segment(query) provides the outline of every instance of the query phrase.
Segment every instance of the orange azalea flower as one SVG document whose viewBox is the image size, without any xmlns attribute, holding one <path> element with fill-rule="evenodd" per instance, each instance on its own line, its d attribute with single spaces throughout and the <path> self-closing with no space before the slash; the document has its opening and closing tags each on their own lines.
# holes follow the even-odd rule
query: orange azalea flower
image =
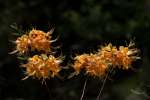
<svg viewBox="0 0 150 100">
<path fill-rule="evenodd" d="M 17 46 L 16 47 L 16 52 L 20 52 L 18 53 L 22 54 L 28 51 L 29 47 L 30 41 L 29 37 L 26 35 L 22 35 L 20 38 L 19 36 L 15 42 Z M 15 52 L 14 51 L 14 53 L 15 53 Z"/>
<path fill-rule="evenodd" d="M 138 52 L 138 50 L 136 48 L 130 49 L 128 45 L 128 47 L 120 46 L 118 52 L 117 51 L 115 58 L 116 56 L 115 60 L 116 58 L 116 62 L 118 62 L 118 67 L 124 69 L 129 69 L 130 65 L 131 67 L 132 62 L 140 58 L 141 57 L 137 57 L 136 55 Z"/>
<path fill-rule="evenodd" d="M 106 46 L 102 46 L 100 50 L 99 48 L 99 52 L 98 50 L 97 55 L 107 63 L 111 65 L 115 65 L 116 62 L 114 58 L 114 54 L 116 53 L 117 49 L 114 45 L 113 47 L 111 43 L 110 43 Z"/>
<path fill-rule="evenodd" d="M 85 54 L 77 56 L 73 59 L 75 60 L 74 66 L 73 66 L 77 73 L 78 73 L 83 69 L 84 69 L 87 64 L 86 61 L 90 60 L 89 59 L 89 55 L 88 54 Z"/>
<path fill-rule="evenodd" d="M 61 62 L 61 60 L 57 58 L 55 58 L 55 57 L 51 55 L 48 57 L 47 56 L 43 54 L 43 55 L 40 56 L 36 55 L 31 58 L 28 59 L 28 63 L 23 65 L 22 66 L 26 68 L 26 72 L 27 76 L 23 79 L 27 79 L 30 75 L 31 76 L 34 78 L 43 79 L 47 79 L 47 78 L 49 79 L 51 77 L 55 77 L 53 76 L 58 75 L 58 73 L 60 70 L 60 65 L 59 65 Z"/>
<path fill-rule="evenodd" d="M 104 77 L 106 74 L 106 72 L 108 68 L 108 64 L 106 63 L 104 63 L 106 62 L 102 60 L 101 57 L 100 57 L 96 55 L 90 55 L 88 64 L 87 65 L 85 69 L 86 69 L 86 73 L 90 76 Z"/>
<path fill-rule="evenodd" d="M 10 53 L 11 54 L 18 52 L 21 54 L 25 54 L 24 53 L 29 51 L 29 48 L 31 48 L 31 50 L 43 51 L 43 52 L 47 54 L 51 52 L 51 43 L 57 41 L 55 40 L 51 40 L 51 36 L 50 35 L 52 34 L 53 30 L 52 28 L 49 32 L 46 33 L 40 30 L 36 30 L 35 29 L 31 30 L 28 34 L 22 35 L 20 38 L 19 36 L 15 42 L 16 44 L 16 50 Z"/>
<path fill-rule="evenodd" d="M 112 44 L 111 43 L 106 46 L 100 48 L 97 53 L 93 54 L 86 54 L 80 55 L 75 57 L 75 61 L 73 67 L 74 68 L 76 73 L 77 73 L 78 75 L 82 68 L 83 69 L 84 69 L 88 75 L 93 76 L 105 76 L 109 66 L 113 68 L 115 68 L 117 67 L 121 69 L 129 69 L 133 61 L 140 58 L 135 55 L 139 52 L 138 51 L 136 48 L 132 48 L 131 50 L 131 42 L 128 47 L 120 46 L 117 50 L 117 47 L 116 46 L 112 46 Z"/>
<path fill-rule="evenodd" d="M 108 67 L 106 66 L 108 66 L 107 63 L 103 62 L 99 56 L 93 54 L 87 55 L 89 54 L 85 54 L 75 57 L 75 61 L 74 66 L 73 66 L 76 72 L 79 73 L 81 69 L 84 69 L 89 76 L 96 76 L 100 77 L 104 76 L 106 71 Z"/>
<path fill-rule="evenodd" d="M 31 41 L 31 49 L 34 50 L 36 49 L 38 51 L 44 51 L 46 54 L 50 52 L 51 46 L 50 48 L 51 44 L 51 40 L 50 42 L 51 38 L 50 34 L 52 34 L 52 31 L 51 31 L 47 33 L 44 32 L 40 30 L 36 30 L 34 29 L 29 32 L 29 37 Z"/>
</svg>

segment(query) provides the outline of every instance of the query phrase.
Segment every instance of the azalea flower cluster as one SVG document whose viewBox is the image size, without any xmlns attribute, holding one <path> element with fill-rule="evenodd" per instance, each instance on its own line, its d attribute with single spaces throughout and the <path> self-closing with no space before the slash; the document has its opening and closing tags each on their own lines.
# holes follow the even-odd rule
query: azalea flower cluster
<svg viewBox="0 0 150 100">
<path fill-rule="evenodd" d="M 40 30 L 32 29 L 31 31 L 17 38 L 15 42 L 16 46 L 16 50 L 11 53 L 18 53 L 22 55 L 25 55 L 31 51 L 36 51 L 41 55 L 34 54 L 36 55 L 33 55 L 27 59 L 27 63 L 21 65 L 25 68 L 25 72 L 26 76 L 24 79 L 26 79 L 31 76 L 34 78 L 43 79 L 48 79 L 51 77 L 57 76 L 61 69 L 60 66 L 62 60 L 60 57 L 56 58 L 53 54 L 52 56 L 52 49 L 51 51 L 52 45 L 50 44 L 56 40 L 52 40 L 52 38 L 51 34 L 52 34 L 54 30 L 52 28 L 49 32 L 45 33 L 45 32 Z M 140 59 L 137 54 L 138 54 L 138 49 L 133 46 L 136 45 L 132 42 L 130 42 L 128 46 L 113 46 L 110 42 L 107 46 L 103 46 L 95 53 L 85 54 L 79 55 L 74 58 L 74 62 L 73 67 L 75 71 L 76 74 L 79 74 L 83 69 L 89 76 L 98 77 L 104 77 L 109 70 L 110 67 L 114 69 L 114 68 L 118 68 L 123 70 L 127 70 L 132 67 L 131 66 L 132 62 L 138 59 Z"/>
<path fill-rule="evenodd" d="M 22 37 L 18 37 L 16 41 L 15 40 L 16 48 L 15 52 L 19 52 L 19 54 L 22 54 L 27 53 L 31 48 L 31 51 L 37 50 L 37 51 L 41 52 L 41 51 L 47 54 L 50 52 L 51 48 L 51 43 L 54 41 L 51 41 L 51 35 L 50 37 L 51 33 L 52 35 L 53 29 L 49 32 L 46 33 L 40 30 L 33 29 L 28 33 L 27 34 L 20 36 Z"/>
<path fill-rule="evenodd" d="M 55 57 L 51 55 L 49 56 L 42 54 L 43 55 L 38 56 L 40 55 L 35 55 L 32 57 L 28 59 L 28 63 L 26 64 L 21 65 L 26 68 L 26 73 L 27 75 L 24 79 L 28 78 L 29 76 L 33 76 L 33 78 L 44 79 L 49 79 L 51 75 L 51 77 L 53 77 L 58 75 L 58 73 L 60 70 L 59 64 L 61 63 L 61 59 L 60 61 L 59 58 L 55 58 Z"/>
<path fill-rule="evenodd" d="M 105 76 L 108 71 L 108 70 L 110 67 L 115 68 L 124 69 L 122 70 L 127 70 L 132 67 L 131 66 L 132 62 L 139 58 L 141 58 L 137 56 L 138 52 L 139 51 L 135 48 L 133 48 L 134 44 L 132 41 L 128 46 L 119 46 L 119 48 L 116 48 L 118 47 L 112 45 L 111 43 L 106 46 L 102 46 L 95 54 L 84 54 L 76 56 L 74 60 L 75 60 L 73 67 L 74 68 L 76 73 L 79 74 L 81 70 L 85 70 L 86 74 L 88 74 L 90 76 L 102 77 Z"/>
<path fill-rule="evenodd" d="M 105 72 L 108 67 L 107 68 L 108 64 L 109 63 L 105 63 L 105 61 L 101 59 L 101 57 L 95 54 L 82 54 L 84 55 L 80 55 L 75 57 L 75 61 L 73 67 L 78 75 L 82 69 L 84 69 L 88 75 L 93 76 L 101 76 L 105 75 Z"/>
<path fill-rule="evenodd" d="M 22 80 L 26 79 L 31 76 L 34 78 L 43 79 L 49 79 L 51 77 L 57 76 L 61 68 L 60 69 L 60 64 L 62 61 L 63 60 L 59 58 L 61 57 L 56 58 L 55 56 L 50 54 L 52 52 L 51 47 L 51 42 L 52 44 L 53 40 L 51 40 L 51 35 L 53 31 L 53 29 L 46 33 L 40 30 L 32 29 L 29 33 L 25 34 L 20 37 L 19 36 L 15 42 L 16 44 L 16 49 L 14 53 L 19 52 L 19 54 L 22 54 L 29 53 L 29 51 L 39 51 L 37 52 L 42 54 L 40 55 L 33 55 L 33 56 L 28 58 L 27 63 L 22 65 L 26 70 L 25 71 L 26 77 Z"/>
</svg>

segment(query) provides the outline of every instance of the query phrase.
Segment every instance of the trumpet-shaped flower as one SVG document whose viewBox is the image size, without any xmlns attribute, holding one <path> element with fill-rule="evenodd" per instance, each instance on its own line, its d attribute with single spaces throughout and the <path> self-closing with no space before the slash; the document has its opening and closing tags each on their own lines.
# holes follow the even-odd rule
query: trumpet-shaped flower
<svg viewBox="0 0 150 100">
<path fill-rule="evenodd" d="M 80 55 L 76 57 L 75 56 L 75 60 L 76 60 L 73 67 L 74 67 L 75 70 L 78 74 L 81 70 L 81 69 L 85 70 L 88 75 L 91 76 L 95 76 L 102 77 L 104 76 L 106 71 L 108 67 L 107 68 L 108 64 L 103 61 L 100 57 L 94 54 L 89 54 L 91 55 L 86 54 L 82 54 L 84 55 Z"/>
<path fill-rule="evenodd" d="M 32 50 L 43 51 L 47 54 L 48 53 L 50 52 L 51 48 L 51 43 L 50 39 L 51 41 L 51 37 L 49 33 L 50 32 L 46 33 L 40 30 L 36 30 L 34 29 L 29 32 L 29 36 L 31 43 L 30 45 Z"/>
<path fill-rule="evenodd" d="M 15 42 L 16 44 L 16 51 L 20 53 L 21 54 L 26 53 L 24 52 L 28 52 L 29 48 L 30 40 L 28 36 L 26 35 L 22 35 L 20 38 L 19 36 Z"/>
<path fill-rule="evenodd" d="M 31 58 L 28 59 L 28 63 L 26 64 L 21 65 L 26 68 L 26 75 L 27 75 L 24 79 L 28 78 L 30 76 L 34 77 L 32 78 L 45 79 L 56 76 L 60 70 L 60 66 L 61 60 L 57 58 L 55 58 L 55 57 L 51 55 L 47 57 L 47 56 L 43 54 L 43 55 L 40 56 L 36 55 Z"/>
<path fill-rule="evenodd" d="M 139 51 L 135 48 L 132 48 L 131 45 L 133 46 L 133 43 L 130 43 L 129 46 L 119 46 L 119 48 L 118 48 L 110 43 L 106 46 L 102 46 L 101 49 L 99 49 L 97 53 L 93 54 L 85 54 L 76 56 L 74 60 L 75 60 L 73 67 L 74 68 L 76 73 L 77 73 L 78 75 L 82 68 L 83 69 L 84 69 L 88 75 L 92 76 L 96 76 L 100 77 L 101 76 L 105 76 L 107 71 L 108 71 L 109 67 L 122 69 L 126 69 L 126 70 L 130 68 L 133 61 L 140 58 L 136 56 L 138 52 Z"/>
</svg>

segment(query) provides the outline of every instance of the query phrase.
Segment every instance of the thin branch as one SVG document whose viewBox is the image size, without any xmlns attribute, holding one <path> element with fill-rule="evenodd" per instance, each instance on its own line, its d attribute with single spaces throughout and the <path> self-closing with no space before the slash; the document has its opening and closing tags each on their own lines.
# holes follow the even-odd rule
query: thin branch
<svg viewBox="0 0 150 100">
<path fill-rule="evenodd" d="M 82 94 L 80 100 L 84 100 L 83 99 L 85 92 L 87 81 L 89 79 L 86 78 L 84 85 L 82 92 Z"/>
<path fill-rule="evenodd" d="M 105 85 L 107 79 L 109 74 L 113 71 L 113 68 L 112 68 L 110 69 L 109 69 L 107 74 L 104 80 L 100 90 L 96 100 L 100 100 L 100 97 Z"/>
</svg>

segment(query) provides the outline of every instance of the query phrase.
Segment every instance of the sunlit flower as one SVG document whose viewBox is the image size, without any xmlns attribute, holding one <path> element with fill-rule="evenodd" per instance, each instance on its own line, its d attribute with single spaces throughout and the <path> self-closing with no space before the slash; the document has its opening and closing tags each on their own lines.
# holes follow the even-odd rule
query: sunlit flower
<svg viewBox="0 0 150 100">
<path fill-rule="evenodd" d="M 34 29 L 29 32 L 29 37 L 31 41 L 31 49 L 34 50 L 40 51 L 44 51 L 46 54 L 50 52 L 51 48 L 51 38 L 50 34 L 52 34 L 52 31 L 51 31 L 47 33 L 44 32 L 40 30 L 36 30 Z"/>
<path fill-rule="evenodd" d="M 102 46 L 101 49 L 99 49 L 97 53 L 96 53 L 99 57 L 105 61 L 105 63 L 107 63 L 111 65 L 114 65 L 116 62 L 114 58 L 114 55 L 117 51 L 117 49 L 114 45 L 113 47 L 111 43 L 110 43 L 106 46 Z"/>
<path fill-rule="evenodd" d="M 100 57 L 94 54 L 82 54 L 84 55 L 80 55 L 75 57 L 75 61 L 74 66 L 73 66 L 76 72 L 79 73 L 82 69 L 85 70 L 86 73 L 90 76 L 94 76 L 94 77 L 96 76 L 101 77 L 105 76 L 105 73 L 108 67 L 108 64 L 106 63 L 102 60 L 101 59 Z"/>
<path fill-rule="evenodd" d="M 51 43 L 57 41 L 55 40 L 51 40 L 51 34 L 52 34 L 54 29 L 52 29 L 48 32 L 46 33 L 40 30 L 32 29 L 29 33 L 25 33 L 27 34 L 21 36 L 20 38 L 19 36 L 15 42 L 16 46 L 16 50 L 10 53 L 11 54 L 18 52 L 21 54 L 23 54 L 27 52 L 31 49 L 31 51 L 38 50 L 36 51 L 42 52 L 46 54 L 47 54 L 51 52 Z"/>
<path fill-rule="evenodd" d="M 88 64 L 85 69 L 86 69 L 86 73 L 91 76 L 104 77 L 106 75 L 106 71 L 107 71 L 109 64 L 108 66 L 108 62 L 107 64 L 104 60 L 100 59 L 102 58 L 96 55 L 92 55 L 89 57 L 89 61 Z"/>
<path fill-rule="evenodd" d="M 138 50 L 136 48 L 130 49 L 129 45 L 128 47 L 120 46 L 118 51 L 116 53 L 115 59 L 118 64 L 116 65 L 120 68 L 125 69 L 129 69 L 131 66 L 132 62 L 138 59 L 140 59 L 140 57 L 136 56 L 138 52 Z"/>
<path fill-rule="evenodd" d="M 26 68 L 25 74 L 28 75 L 23 79 L 25 79 L 31 76 L 34 78 L 43 79 L 50 79 L 48 78 L 53 77 L 57 75 L 58 75 L 58 73 L 60 70 L 60 64 L 62 61 L 60 59 L 56 58 L 55 57 L 51 55 L 47 57 L 47 56 L 43 54 L 43 55 L 40 56 L 36 55 L 31 58 L 28 59 L 28 63 L 26 64 L 21 65 Z"/>
<path fill-rule="evenodd" d="M 86 65 L 87 67 L 87 62 L 85 62 L 89 60 L 89 55 L 87 54 L 82 54 L 84 55 L 79 55 L 74 58 L 75 62 L 74 61 L 74 66 L 73 66 L 76 72 L 79 73 L 80 73 L 81 70 L 85 68 Z"/>
<path fill-rule="evenodd" d="M 74 58 L 75 61 L 73 67 L 76 73 L 79 74 L 82 69 L 84 69 L 87 74 L 91 76 L 95 76 L 102 77 L 106 75 L 106 73 L 110 67 L 114 69 L 117 68 L 122 69 L 126 69 L 126 70 L 130 68 L 133 61 L 140 58 L 141 57 L 135 56 L 138 54 L 138 50 L 135 48 L 131 47 L 131 45 L 133 46 L 133 42 L 132 44 L 130 42 L 129 46 L 119 46 L 119 48 L 118 48 L 110 43 L 111 44 L 105 45 L 107 46 L 102 46 L 101 49 L 99 49 L 97 53 L 93 54 L 87 54 L 79 55 Z"/>
<path fill-rule="evenodd" d="M 103 47 L 101 47 L 101 48 L 98 52 L 97 54 L 101 57 L 101 59 L 105 60 L 105 62 L 110 64 L 111 66 L 115 68 L 116 67 L 123 69 L 128 69 L 131 65 L 133 61 L 136 61 L 134 60 L 141 58 L 137 56 L 136 56 L 138 52 L 139 51 L 135 48 L 131 48 L 130 46 L 132 45 L 133 47 L 133 43 L 131 44 L 130 42 L 129 46 L 119 46 L 119 48 L 115 47 L 117 46 L 112 46 L 112 44 L 108 44 L 107 46 Z"/>
<path fill-rule="evenodd" d="M 22 35 L 20 38 L 19 36 L 15 42 L 16 46 L 16 50 L 11 53 L 13 53 L 20 52 L 18 53 L 23 54 L 27 52 L 28 52 L 30 43 L 30 40 L 28 36 L 26 35 Z"/>
</svg>

